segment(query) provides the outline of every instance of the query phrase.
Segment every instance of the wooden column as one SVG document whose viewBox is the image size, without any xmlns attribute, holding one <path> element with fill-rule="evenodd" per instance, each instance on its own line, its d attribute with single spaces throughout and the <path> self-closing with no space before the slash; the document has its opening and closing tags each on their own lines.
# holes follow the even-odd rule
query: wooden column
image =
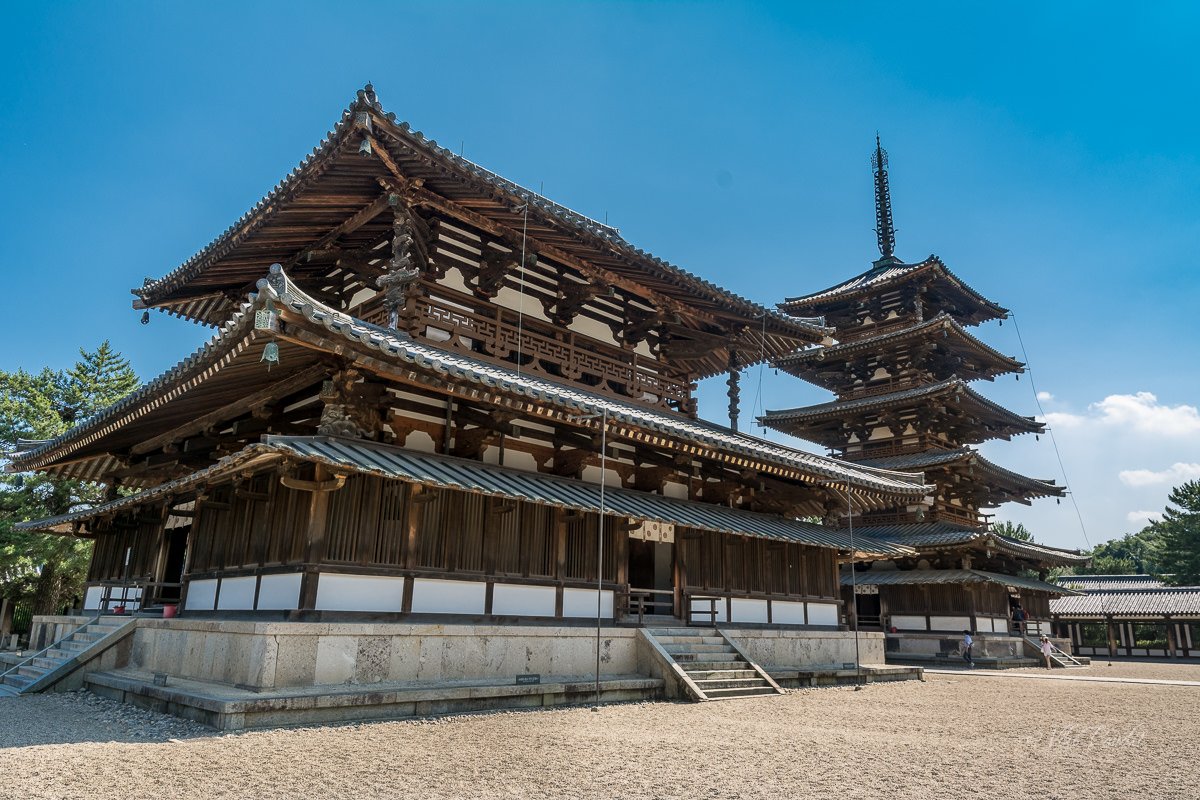
<svg viewBox="0 0 1200 800">
<path fill-rule="evenodd" d="M 1174 658 L 1176 654 L 1176 632 L 1174 623 L 1168 616 L 1165 619 L 1167 627 L 1167 657 Z"/>
<path fill-rule="evenodd" d="M 729 376 L 727 382 L 728 388 L 730 428 L 734 431 L 738 431 L 738 420 L 740 413 L 740 361 L 736 350 L 730 348 L 729 355 Z"/>
<path fill-rule="evenodd" d="M 319 577 L 319 565 L 325 557 L 330 492 L 326 491 L 311 491 L 309 495 L 309 512 L 306 533 L 305 566 L 301 581 L 299 606 L 301 610 L 314 610 L 316 601 Z M 313 481 L 318 483 L 329 478 L 328 471 L 324 465 L 314 464 Z"/>
<path fill-rule="evenodd" d="M 1109 655 L 1111 657 L 1116 656 L 1117 644 L 1116 632 L 1111 615 L 1106 621 Z"/>
</svg>

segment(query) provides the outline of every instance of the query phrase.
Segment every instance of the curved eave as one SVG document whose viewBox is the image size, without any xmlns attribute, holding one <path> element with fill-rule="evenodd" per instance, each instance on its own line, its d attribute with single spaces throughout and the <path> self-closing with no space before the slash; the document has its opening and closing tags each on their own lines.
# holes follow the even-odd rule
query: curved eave
<svg viewBox="0 0 1200 800">
<path fill-rule="evenodd" d="M 954 347 L 974 354 L 983 362 L 991 365 L 991 369 L 980 370 L 978 377 L 989 378 L 1004 374 L 1023 372 L 1025 365 L 1011 356 L 1001 353 L 974 336 L 947 314 L 941 313 L 930 320 L 878 336 L 830 346 L 817 346 L 798 351 L 773 360 L 772 365 L 798 377 L 806 378 L 822 366 L 843 363 L 861 354 L 874 354 L 885 348 L 900 346 L 908 342 L 921 341 L 942 331 L 949 337 L 953 337 Z"/>
<path fill-rule="evenodd" d="M 961 293 L 979 308 L 976 322 L 1007 317 L 1009 310 L 987 299 L 952 273 L 936 255 L 931 255 L 923 261 L 911 264 L 895 261 L 881 263 L 864 273 L 820 292 L 798 297 L 788 298 L 778 305 L 782 312 L 794 314 L 822 314 L 844 302 L 857 299 L 915 278 L 929 271 L 935 271 L 938 277 L 946 280 L 951 288 Z"/>
<path fill-rule="evenodd" d="M 1045 426 L 1032 417 L 1021 416 L 985 398 L 956 376 L 944 381 L 898 392 L 782 410 L 769 410 L 758 419 L 761 424 L 786 432 L 803 429 L 807 425 L 852 417 L 856 415 L 899 406 L 914 405 L 951 395 L 965 406 L 970 405 L 986 412 L 1013 432 L 1041 433 Z"/>
<path fill-rule="evenodd" d="M 819 342 L 832 332 L 819 318 L 800 317 L 762 306 L 636 247 L 622 238 L 615 227 L 599 223 L 502 177 L 442 147 L 384 109 L 369 86 L 359 91 L 355 100 L 343 112 L 340 120 L 313 151 L 249 211 L 207 246 L 160 279 L 149 279 L 131 292 L 138 298 L 134 307 L 160 306 L 170 301 L 169 311 L 210 324 L 212 314 L 223 314 L 227 300 L 221 296 L 171 301 L 173 294 L 241 246 L 288 207 L 289 203 L 332 164 L 334 158 L 361 131 L 358 114 L 369 115 L 376 139 L 412 150 L 423 158 L 432 159 L 446 176 L 474 188 L 500 209 L 494 213 L 496 221 L 515 230 L 522 230 L 522 216 L 511 209 L 529 205 L 529 219 L 563 232 L 594 256 L 616 257 L 687 294 L 687 301 L 706 311 L 731 312 L 752 322 L 751 329 L 808 343 Z"/>
<path fill-rule="evenodd" d="M 1004 468 L 985 458 L 976 450 L 965 447 L 952 450 L 935 450 L 922 453 L 873 459 L 864 459 L 856 463 L 887 469 L 924 471 L 937 468 L 972 469 L 974 476 L 1000 483 L 1028 498 L 1065 495 L 1065 488 L 1057 485 L 1051 480 L 1028 477 Z"/>
</svg>

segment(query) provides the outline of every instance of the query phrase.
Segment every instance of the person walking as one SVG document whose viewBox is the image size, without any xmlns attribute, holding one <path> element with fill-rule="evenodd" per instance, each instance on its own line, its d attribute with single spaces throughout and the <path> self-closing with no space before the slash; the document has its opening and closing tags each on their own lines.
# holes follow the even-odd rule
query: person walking
<svg viewBox="0 0 1200 800">
<path fill-rule="evenodd" d="M 975 665 L 972 656 L 973 639 L 969 630 L 964 630 L 962 642 L 962 656 L 969 668 L 974 668 Z"/>
<path fill-rule="evenodd" d="M 1042 635 L 1040 647 L 1042 655 L 1043 655 L 1045 668 L 1052 669 L 1051 658 L 1053 650 L 1053 646 L 1049 639 L 1046 635 Z"/>
</svg>

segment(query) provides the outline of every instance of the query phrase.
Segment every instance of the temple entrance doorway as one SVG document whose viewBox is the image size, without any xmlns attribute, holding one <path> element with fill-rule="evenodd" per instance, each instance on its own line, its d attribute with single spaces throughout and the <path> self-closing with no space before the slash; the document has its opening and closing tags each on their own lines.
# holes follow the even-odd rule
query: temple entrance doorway
<svg viewBox="0 0 1200 800">
<path fill-rule="evenodd" d="M 628 575 L 630 590 L 630 614 L 635 617 L 639 616 L 639 607 L 642 616 L 653 617 L 676 617 L 674 584 L 675 562 L 675 544 L 670 542 L 651 541 L 630 537 L 628 545 Z"/>
</svg>

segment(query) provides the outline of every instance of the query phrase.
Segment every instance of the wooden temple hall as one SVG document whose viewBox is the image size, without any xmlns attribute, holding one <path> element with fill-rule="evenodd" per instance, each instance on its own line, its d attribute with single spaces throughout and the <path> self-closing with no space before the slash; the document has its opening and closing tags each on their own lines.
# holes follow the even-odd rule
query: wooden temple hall
<svg viewBox="0 0 1200 800">
<path fill-rule="evenodd" d="M 872 157 L 877 214 L 876 227 L 880 256 L 867 271 L 822 291 L 785 300 L 779 307 L 786 315 L 821 316 L 834 331 L 835 343 L 771 357 L 778 368 L 837 394 L 833 401 L 812 406 L 769 411 L 760 420 L 766 426 L 821 445 L 849 466 L 922 472 L 935 490 L 923 500 L 887 508 L 862 508 L 837 523 L 867 538 L 912 548 L 916 553 L 846 566 L 841 577 L 847 603 L 856 608 L 861 626 L 907 634 L 957 634 L 967 629 L 986 634 L 1050 632 L 1050 600 L 1072 591 L 1045 581 L 1050 568 L 1083 564 L 1088 558 L 1078 552 L 1017 541 L 990 530 L 990 510 L 1009 502 L 1028 504 L 1037 498 L 1060 497 L 1064 489 L 1048 480 L 1023 476 L 987 460 L 973 446 L 983 442 L 1042 432 L 1043 424 L 990 401 L 971 384 L 1024 370 L 1024 365 L 981 341 L 969 329 L 987 321 L 1004 319 L 1009 312 L 968 286 L 934 255 L 913 264 L 896 258 L 887 155 L 878 141 Z"/>
<path fill-rule="evenodd" d="M 1037 428 L 981 399 L 961 381 L 1013 368 L 960 327 L 997 313 L 936 264 L 890 268 L 888 313 L 860 303 L 857 288 L 769 311 L 632 246 L 615 230 L 522 188 L 450 152 L 385 112 L 368 85 L 312 154 L 219 238 L 173 271 L 134 289 L 135 307 L 184 318 L 215 331 L 209 343 L 123 400 L 54 440 L 24 443 L 9 468 L 105 483 L 112 499 L 96 507 L 22 526 L 88 537 L 96 542 L 83 609 L 178 607 L 182 619 L 564 621 L 605 620 L 752 624 L 835 631 L 844 624 L 839 565 L 918 555 L 904 537 L 881 538 L 800 520 L 836 517 L 849 503 L 861 526 L 907 519 L 931 491 L 921 472 L 950 476 L 929 514 L 969 523 L 980 503 L 1057 493 L 1057 488 L 995 468 L 958 444 Z M 865 375 L 829 413 L 773 414 L 771 425 L 847 449 L 844 458 L 823 457 L 737 432 L 738 372 L 767 358 L 805 375 Z M 729 427 L 700 420 L 694 396 L 697 381 L 719 375 L 730 382 Z M 864 434 L 877 416 L 923 419 L 919 432 L 889 441 Z M 887 344 L 866 357 L 883 363 L 862 374 L 861 333 L 883 334 L 872 313 L 887 327 Z M 897 392 L 936 401 L 939 415 L 893 401 Z M 817 362 L 804 355 L 835 332 L 844 342 Z M 914 367 L 877 379 L 899 360 Z"/>
</svg>

